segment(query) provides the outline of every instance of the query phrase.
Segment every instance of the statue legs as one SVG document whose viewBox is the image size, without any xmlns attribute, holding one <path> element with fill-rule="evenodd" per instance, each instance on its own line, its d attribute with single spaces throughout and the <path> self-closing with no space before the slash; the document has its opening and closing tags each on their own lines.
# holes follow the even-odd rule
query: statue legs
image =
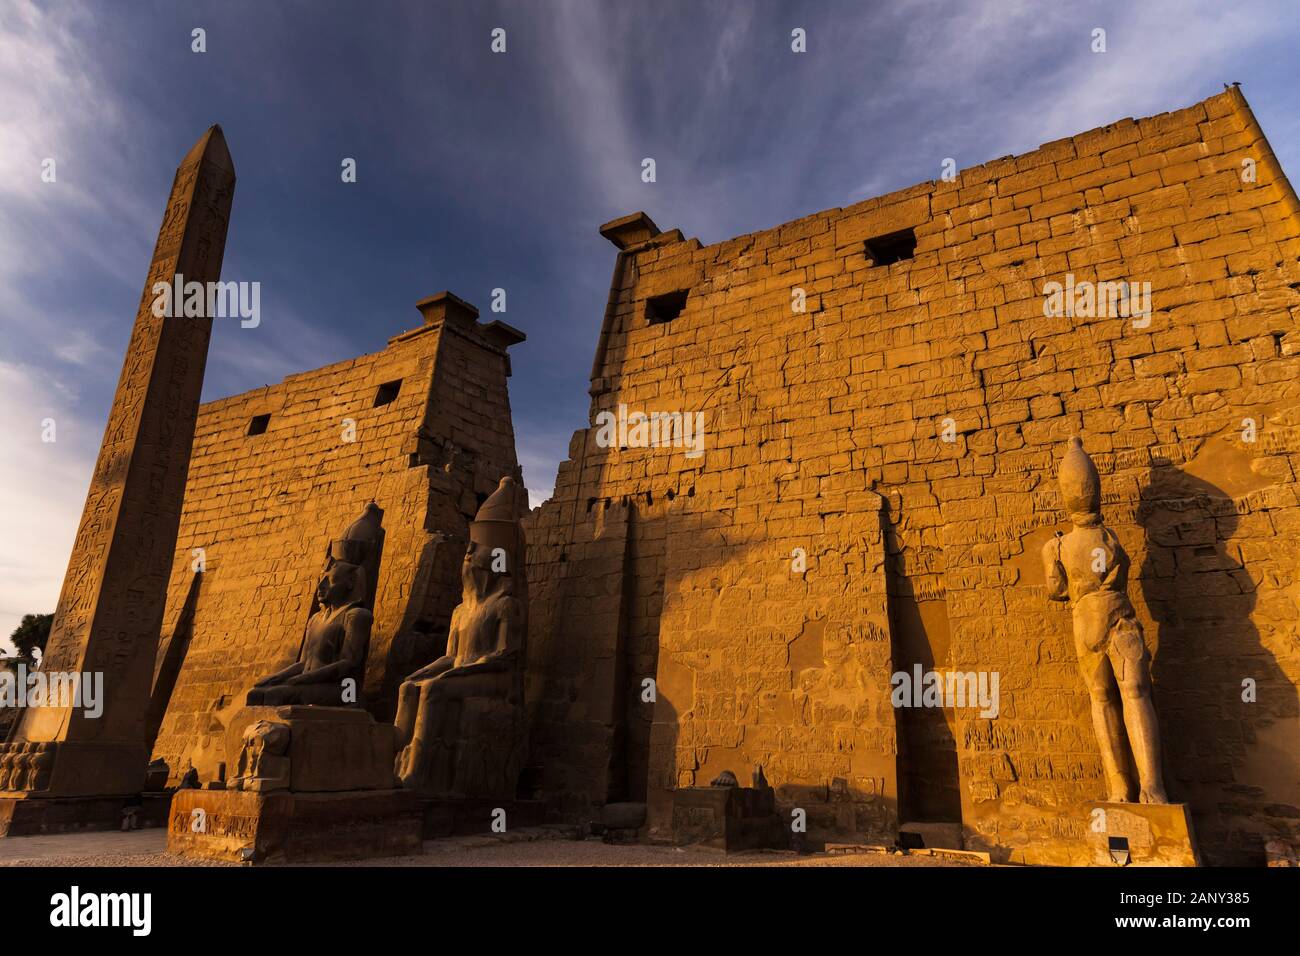
<svg viewBox="0 0 1300 956">
<path fill-rule="evenodd" d="M 248 691 L 246 697 L 246 705 L 253 706 L 309 705 L 343 707 L 353 705 L 343 699 L 342 681 L 317 684 L 301 684 L 297 685 L 281 684 L 253 688 Z"/>
<path fill-rule="evenodd" d="M 397 720 L 399 752 L 395 772 L 406 786 L 419 790 L 421 782 L 431 778 L 446 779 L 446 768 L 436 768 L 432 765 L 438 758 L 447 756 L 446 740 L 455 740 L 459 713 L 457 687 L 452 683 L 434 678 L 417 682 L 405 682 L 400 688 Z"/>
<path fill-rule="evenodd" d="M 1143 641 L 1141 627 L 1133 617 L 1119 620 L 1113 629 L 1110 656 L 1123 699 L 1124 720 L 1140 783 L 1140 803 L 1167 803 L 1161 768 L 1159 733 L 1150 680 L 1150 658 Z"/>
<path fill-rule="evenodd" d="M 413 739 L 420 702 L 421 690 L 425 682 L 405 681 L 399 687 L 397 711 L 395 722 L 397 733 L 397 744 L 399 751 L 407 746 Z"/>
<path fill-rule="evenodd" d="M 1138 774 L 1140 803 L 1167 803 L 1161 768 L 1159 731 L 1150 684 L 1150 659 L 1143 641 L 1141 627 L 1133 617 L 1123 617 L 1114 622 L 1103 651 L 1090 651 L 1079 645 L 1079 660 L 1092 701 L 1092 718 L 1107 778 L 1108 802 L 1128 802 L 1131 789 L 1124 746 L 1126 735 Z"/>
<path fill-rule="evenodd" d="M 431 679 L 405 682 L 400 688 L 397 722 L 399 746 L 403 747 L 396 760 L 395 771 L 405 787 L 432 796 L 453 797 L 513 796 L 517 767 L 526 747 L 521 699 L 515 688 L 515 674 L 506 670 L 452 671 Z"/>
<path fill-rule="evenodd" d="M 1091 675 L 1085 674 L 1091 699 L 1092 718 L 1106 776 L 1109 802 L 1127 802 L 1130 789 L 1130 782 L 1126 771 L 1122 752 L 1124 732 L 1119 696 L 1110 662 L 1106 657 L 1099 655 Z"/>
</svg>

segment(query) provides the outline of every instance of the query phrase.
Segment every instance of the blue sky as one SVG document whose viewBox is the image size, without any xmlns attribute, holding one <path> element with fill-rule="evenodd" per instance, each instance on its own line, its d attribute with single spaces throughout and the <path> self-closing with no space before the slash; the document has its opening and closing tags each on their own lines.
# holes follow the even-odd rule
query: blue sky
<svg viewBox="0 0 1300 956">
<path fill-rule="evenodd" d="M 519 454 L 534 501 L 546 498 L 572 431 L 587 424 L 587 379 L 615 257 L 598 224 L 636 209 L 707 244 L 936 177 L 946 156 L 963 168 L 1123 118 L 1184 107 L 1239 81 L 1288 173 L 1300 170 L 1300 118 L 1296 98 L 1300 13 L 1293 2 L 946 3 L 911 0 L 800 3 L 680 0 L 477 2 L 156 2 L 40 3 L 0 0 L 0 572 L 0 635 L 7 635 L 24 612 L 53 610 L 173 171 L 181 156 L 210 123 L 222 124 L 239 174 L 222 278 L 261 282 L 262 323 L 256 330 L 218 321 L 206 372 L 205 400 L 257 387 L 289 374 L 381 348 L 389 336 L 420 323 L 414 302 L 445 287 L 487 310 L 492 288 L 507 289 L 507 320 L 529 336 L 514 352 L 511 394 Z M 807 31 L 807 54 L 792 53 L 789 34 L 796 26 Z M 358 183 L 340 182 L 342 158 L 358 160 Z M 507 53 L 491 53 L 490 32 L 506 29 Z M 642 158 L 656 159 L 657 183 L 641 182 Z M 206 29 L 207 53 L 191 52 L 193 28 Z M 1107 52 L 1091 52 L 1092 30 L 1106 29 Z M 41 421 L 56 420 L 57 442 L 41 442 Z M 56 159 L 57 182 L 40 181 L 45 158 Z"/>
</svg>

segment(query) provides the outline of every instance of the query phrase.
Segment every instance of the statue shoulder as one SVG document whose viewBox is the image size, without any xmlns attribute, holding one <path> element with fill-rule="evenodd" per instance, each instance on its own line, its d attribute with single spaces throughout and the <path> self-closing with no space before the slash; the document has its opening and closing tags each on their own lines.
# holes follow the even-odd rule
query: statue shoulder
<svg viewBox="0 0 1300 956">
<path fill-rule="evenodd" d="M 500 596 L 496 609 L 498 614 L 502 617 L 512 619 L 518 618 L 522 612 L 523 605 L 515 595 L 511 593 L 507 593 Z"/>
<path fill-rule="evenodd" d="M 372 612 L 363 606 L 358 605 L 348 609 L 344 616 L 345 620 L 348 625 L 369 625 L 373 623 L 373 616 Z"/>
</svg>

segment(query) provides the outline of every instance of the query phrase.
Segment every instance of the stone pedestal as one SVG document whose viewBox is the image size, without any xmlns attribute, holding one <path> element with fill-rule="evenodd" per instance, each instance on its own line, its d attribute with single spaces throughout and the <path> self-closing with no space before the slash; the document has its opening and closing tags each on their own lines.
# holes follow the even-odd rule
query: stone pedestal
<svg viewBox="0 0 1300 956">
<path fill-rule="evenodd" d="M 1112 851 L 1122 859 L 1123 850 L 1127 849 L 1129 860 L 1127 865 L 1196 867 L 1200 865 L 1190 814 L 1186 804 L 1152 804 L 1096 802 L 1087 805 L 1089 824 L 1088 839 L 1094 866 L 1120 866 L 1112 856 Z"/>
<path fill-rule="evenodd" d="M 672 811 L 673 841 L 678 845 L 699 845 L 728 852 L 768 848 L 787 848 L 790 843 L 789 834 L 776 808 L 774 788 L 700 787 L 674 790 Z"/>
<path fill-rule="evenodd" d="M 250 863 L 302 863 L 419 854 L 422 846 L 421 831 L 423 814 L 419 801 L 405 790 L 385 790 L 301 793 L 284 790 L 268 793 L 222 790 L 180 790 L 173 796 L 168 829 L 168 851 L 189 856 Z"/>
<path fill-rule="evenodd" d="M 294 792 L 339 792 L 351 790 L 392 789 L 399 785 L 393 773 L 395 749 L 393 725 L 377 723 L 366 711 L 356 708 L 290 705 L 244 707 L 233 715 L 226 729 L 226 751 L 232 762 L 227 766 L 233 787 L 244 736 L 249 727 L 261 721 L 288 724 L 290 732 L 286 756 L 290 764 L 288 789 Z"/>
<path fill-rule="evenodd" d="M 308 862 L 409 854 L 420 852 L 424 812 L 417 797 L 399 788 L 393 772 L 395 742 L 393 725 L 377 724 L 365 711 L 352 708 L 287 706 L 279 707 L 246 707 L 235 714 L 227 729 L 227 753 L 240 755 L 236 765 L 245 775 L 232 777 L 225 788 L 178 790 L 172 800 L 168 826 L 168 851 L 193 856 L 244 862 Z"/>
<path fill-rule="evenodd" d="M 167 823 L 169 795 L 164 793 L 147 793 L 137 797 L 110 796 L 61 798 L 26 794 L 13 794 L 0 797 L 0 837 L 163 827 Z"/>
<path fill-rule="evenodd" d="M 95 797 L 107 795 L 127 795 L 139 793 L 143 787 L 147 754 L 143 743 L 62 741 L 21 741 L 0 745 L 0 798 L 22 793 L 64 797 Z"/>
<path fill-rule="evenodd" d="M 165 819 L 165 808 L 159 820 L 157 793 L 147 800 L 140 794 L 145 785 L 144 774 L 138 771 L 144 758 L 143 748 L 132 745 L 89 745 L 76 742 L 26 742 L 0 745 L 0 837 L 75 832 L 85 830 L 133 829 L 145 825 L 160 826 Z M 147 801 L 153 811 L 141 812 Z"/>
</svg>

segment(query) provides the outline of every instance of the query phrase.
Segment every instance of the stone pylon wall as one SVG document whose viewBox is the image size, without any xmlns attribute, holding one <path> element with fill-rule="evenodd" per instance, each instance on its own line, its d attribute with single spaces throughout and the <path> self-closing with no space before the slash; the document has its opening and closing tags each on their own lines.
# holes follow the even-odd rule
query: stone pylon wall
<svg viewBox="0 0 1300 956">
<path fill-rule="evenodd" d="M 1129 589 L 1150 645 L 1171 799 L 1188 802 L 1209 862 L 1257 861 L 1270 833 L 1294 839 L 1300 795 L 1297 472 L 1300 468 L 1300 209 L 1241 93 L 1234 89 L 1178 112 L 1117 123 L 929 183 L 707 247 L 674 231 L 623 243 L 593 381 L 593 427 L 575 436 L 551 501 L 532 516 L 530 564 L 555 586 L 533 591 L 532 633 L 555 619 L 599 655 L 565 646 L 533 659 L 532 705 L 547 721 L 607 725 L 608 752 L 593 732 L 583 753 L 561 752 L 537 737 L 534 759 L 574 794 L 599 801 L 609 765 L 633 766 L 646 751 L 651 810 L 672 785 L 702 784 L 725 764 L 744 780 L 762 762 L 786 809 L 819 799 L 840 833 L 870 834 L 896 818 L 900 775 L 916 790 L 950 792 L 969 847 L 1032 863 L 1081 859 L 1088 821 L 1081 804 L 1105 794 L 1086 690 L 1077 671 L 1068 612 L 1046 601 L 1037 549 L 1064 523 L 1055 474 L 1067 438 L 1079 433 L 1101 471 L 1107 518 L 1134 562 Z M 961 706 L 944 714 L 951 754 L 933 725 L 913 738 L 931 754 L 898 746 L 906 715 L 881 710 L 891 670 L 921 660 L 933 668 L 998 673 L 1001 706 L 995 719 Z M 624 404 L 630 410 L 704 413 L 705 455 L 690 460 L 681 449 L 600 447 L 596 415 Z M 1150 282 L 1150 325 L 1123 315 L 1045 316 L 1045 283 Z M 913 257 L 879 266 L 866 241 L 911 228 L 916 241 Z M 619 546 L 593 553 L 597 525 L 615 504 L 628 512 Z M 605 611 L 578 628 L 565 617 L 598 578 Z M 653 668 L 661 692 L 650 719 L 627 706 Z M 679 316 L 657 323 L 658 295 L 687 294 Z M 811 555 L 806 579 L 779 573 L 800 545 Z M 596 669 L 585 688 L 560 675 L 584 657 Z M 802 674 L 840 682 L 819 705 Z M 892 654 L 876 654 L 877 626 L 888 630 Z M 854 775 L 878 788 L 854 803 Z M 920 793 L 902 811 L 945 805 Z"/>
<path fill-rule="evenodd" d="M 507 390 L 507 340 L 468 317 L 437 319 L 393 339 L 386 350 L 287 378 L 283 383 L 205 404 L 200 412 L 170 586 L 159 671 L 162 678 L 168 655 L 183 661 L 167 702 L 153 756 L 167 759 L 173 782 L 192 764 L 209 774 L 224 745 L 219 713 L 238 702 L 254 682 L 296 658 L 328 547 L 373 499 L 384 511 L 385 538 L 366 675 L 366 704 L 380 719 L 389 720 L 400 679 L 443 651 L 451 612 L 460 599 L 459 575 L 469 519 L 503 474 L 518 475 Z M 397 381 L 401 384 L 393 401 L 375 406 L 379 386 Z M 263 434 L 248 434 L 254 416 L 270 415 Z M 206 569 L 195 575 L 196 549 L 201 549 Z M 344 440 L 347 419 L 353 422 L 354 441 Z"/>
</svg>

